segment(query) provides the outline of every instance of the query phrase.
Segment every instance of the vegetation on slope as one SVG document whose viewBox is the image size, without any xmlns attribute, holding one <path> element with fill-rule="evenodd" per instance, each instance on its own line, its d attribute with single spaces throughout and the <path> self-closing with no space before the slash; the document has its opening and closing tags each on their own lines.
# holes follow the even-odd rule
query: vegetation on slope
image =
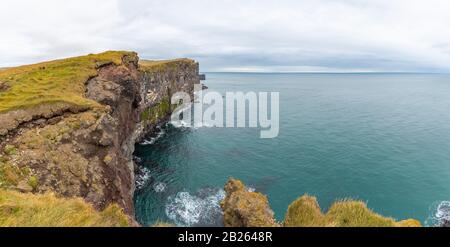
<svg viewBox="0 0 450 247">
<path fill-rule="evenodd" d="M 292 203 L 288 208 L 285 218 L 284 225 L 290 227 L 374 227 L 408 227 L 421 226 L 419 221 L 411 219 L 403 221 L 397 222 L 392 218 L 384 217 L 367 208 L 367 205 L 362 201 L 344 200 L 335 202 L 330 208 L 326 214 L 323 214 L 315 197 L 305 195 Z"/>
<path fill-rule="evenodd" d="M 52 194 L 34 195 L 5 190 L 0 189 L 0 226 L 20 226 L 24 227 L 31 226 L 38 226 L 53 227 L 57 226 L 66 227 L 89 227 L 93 226 L 104 227 L 122 227 L 131 225 L 129 217 L 124 214 L 122 209 L 116 205 L 111 205 L 101 212 L 96 211 L 91 205 L 86 203 L 80 198 L 73 198 L 69 199 L 59 198 Z"/>
<path fill-rule="evenodd" d="M 145 122 L 147 124 L 155 124 L 163 118 L 169 113 L 171 109 L 171 105 L 170 104 L 169 99 L 163 99 L 159 104 L 158 102 L 155 106 L 145 109 L 141 114 L 141 120 Z"/>
<path fill-rule="evenodd" d="M 234 179 L 230 179 L 225 186 L 225 191 L 227 194 L 226 198 L 220 203 L 224 214 L 224 225 L 227 227 L 271 227 L 278 226 L 278 224 L 274 219 L 274 214 L 269 205 L 267 197 L 260 193 L 254 192 L 250 192 L 241 181 Z"/>
</svg>

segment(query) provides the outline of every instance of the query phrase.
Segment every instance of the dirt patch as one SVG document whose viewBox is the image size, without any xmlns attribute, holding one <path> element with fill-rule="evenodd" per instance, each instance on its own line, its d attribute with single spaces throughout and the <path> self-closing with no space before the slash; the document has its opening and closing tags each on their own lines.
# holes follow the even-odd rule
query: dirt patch
<svg viewBox="0 0 450 247">
<path fill-rule="evenodd" d="M 11 87 L 9 85 L 4 82 L 1 82 L 0 80 L 0 92 L 2 92 L 7 90 Z"/>
</svg>

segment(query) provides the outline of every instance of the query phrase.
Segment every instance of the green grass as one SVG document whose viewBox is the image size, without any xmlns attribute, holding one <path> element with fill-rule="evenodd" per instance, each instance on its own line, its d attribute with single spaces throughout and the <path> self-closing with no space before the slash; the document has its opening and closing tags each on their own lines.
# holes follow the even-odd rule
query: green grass
<svg viewBox="0 0 450 247">
<path fill-rule="evenodd" d="M 380 215 L 375 213 L 371 210 L 367 208 L 366 204 L 364 202 L 358 201 L 345 200 L 336 202 L 330 208 L 325 217 L 327 222 L 336 226 L 343 227 L 391 227 L 395 226 L 395 220 L 391 218 L 384 217 Z"/>
<path fill-rule="evenodd" d="M 324 216 L 321 211 L 320 207 L 315 197 L 310 196 L 306 195 L 294 201 L 289 207 L 286 214 L 285 219 L 284 225 L 287 226 L 293 226 L 291 227 L 298 226 L 306 227 L 325 226 L 325 221 Z"/>
<path fill-rule="evenodd" d="M 91 227 L 95 226 L 102 227 L 119 227 L 130 226 L 130 221 L 121 208 L 115 204 L 111 205 L 101 212 L 97 211 L 89 204 L 78 198 L 72 198 L 68 199 L 62 198 L 58 198 L 52 194 L 37 195 L 20 193 L 12 191 L 0 190 L 0 226 L 5 227 L 22 227 L 37 226 L 54 227 L 58 226 L 63 227 Z"/>
<path fill-rule="evenodd" d="M 398 227 L 421 226 L 419 221 L 411 219 L 397 222 L 392 218 L 382 216 L 370 210 L 364 202 L 351 200 L 343 200 L 335 202 L 330 208 L 326 214 L 322 213 L 316 198 L 305 195 L 292 203 L 288 208 L 285 218 L 284 225 L 290 227 Z"/>
<path fill-rule="evenodd" d="M 141 121 L 145 122 L 147 124 L 155 124 L 160 120 L 170 113 L 171 109 L 170 108 L 169 99 L 163 99 L 162 101 L 154 106 L 147 109 L 142 112 L 140 118 L 141 116 Z"/>
<path fill-rule="evenodd" d="M 0 70 L 0 80 L 3 90 L 0 90 L 0 113 L 3 113 L 19 109 L 28 109 L 38 105 L 49 104 L 65 103 L 82 107 L 90 107 L 98 105 L 97 103 L 84 97 L 85 89 L 85 83 L 88 79 L 97 75 L 97 67 L 103 64 L 113 63 L 118 65 L 122 63 L 122 58 L 126 55 L 135 55 L 135 53 L 127 52 L 110 51 L 103 53 L 58 60 L 36 64 L 17 67 Z"/>
<path fill-rule="evenodd" d="M 194 65 L 196 62 L 193 60 L 185 58 L 179 58 L 181 59 L 163 60 L 140 60 L 139 64 L 140 68 L 141 71 L 148 72 L 155 72 L 166 71 L 169 69 L 175 69 L 179 67 L 187 64 Z"/>
<path fill-rule="evenodd" d="M 18 185 L 20 181 L 26 181 L 36 186 L 37 188 L 37 180 L 33 182 L 34 178 L 30 182 L 31 176 L 31 171 L 28 167 L 24 167 L 20 168 L 18 166 L 10 164 L 11 163 L 0 161 L 0 188 L 10 188 L 14 187 Z"/>
</svg>

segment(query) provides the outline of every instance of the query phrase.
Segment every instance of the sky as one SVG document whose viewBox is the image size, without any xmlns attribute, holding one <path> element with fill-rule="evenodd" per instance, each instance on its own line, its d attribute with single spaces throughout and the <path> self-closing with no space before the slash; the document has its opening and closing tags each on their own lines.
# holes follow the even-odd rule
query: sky
<svg viewBox="0 0 450 247">
<path fill-rule="evenodd" d="M 144 59 L 163 59 L 185 57 L 196 59 L 204 72 L 424 72 L 450 72 L 450 1 L 445 0 L 282 0 L 103 0 L 2 0 L 0 11 L 0 68 L 109 50 L 134 50 Z"/>
</svg>

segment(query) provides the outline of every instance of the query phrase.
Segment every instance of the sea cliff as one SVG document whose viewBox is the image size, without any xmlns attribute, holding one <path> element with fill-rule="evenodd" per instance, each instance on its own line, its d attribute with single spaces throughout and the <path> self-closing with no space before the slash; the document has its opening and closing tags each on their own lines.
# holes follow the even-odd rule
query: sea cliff
<svg viewBox="0 0 450 247">
<path fill-rule="evenodd" d="M 135 143 L 154 130 L 155 126 L 169 116 L 172 110 L 170 99 L 172 94 L 179 91 L 193 93 L 193 85 L 199 82 L 199 70 L 198 63 L 189 59 L 182 59 L 162 61 L 140 61 L 138 55 L 133 52 L 110 51 L 103 53 L 53 61 L 7 69 L 0 71 L 0 188 L 2 192 L 0 207 L 10 194 L 3 191 L 13 191 L 38 194 L 52 193 L 61 198 L 82 198 L 97 210 L 107 209 L 111 205 L 118 205 L 132 220 L 134 213 L 133 202 L 135 165 L 132 158 Z"/>
</svg>

